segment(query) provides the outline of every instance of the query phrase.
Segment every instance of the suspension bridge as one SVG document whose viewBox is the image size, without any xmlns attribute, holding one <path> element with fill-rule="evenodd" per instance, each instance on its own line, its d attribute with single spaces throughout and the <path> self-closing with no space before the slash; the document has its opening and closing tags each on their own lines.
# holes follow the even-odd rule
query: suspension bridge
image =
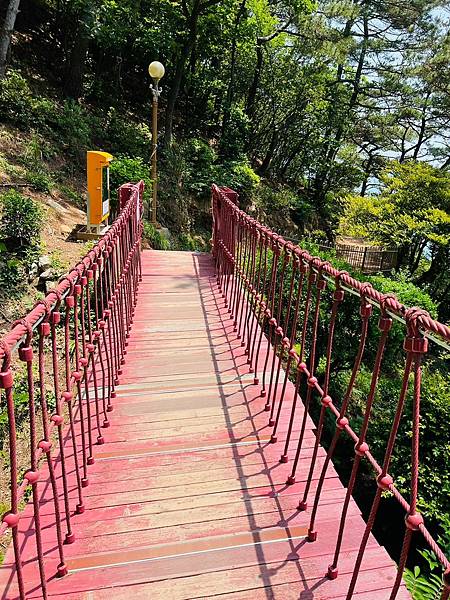
<svg viewBox="0 0 450 600">
<path fill-rule="evenodd" d="M 445 572 L 440 598 L 448 599 L 450 591 L 449 563 L 417 511 L 421 365 L 430 344 L 449 344 L 450 330 L 423 311 L 405 308 L 393 296 L 384 296 L 278 236 L 240 210 L 235 192 L 212 186 L 213 253 L 141 251 L 142 185 L 127 184 L 120 189 L 121 212 L 110 230 L 87 255 L 25 318 L 16 322 L 0 344 L 0 394 L 8 416 L 9 508 L 1 519 L 0 533 L 9 544 L 0 571 L 2 599 L 212 599 L 337 599 L 385 600 L 410 598 L 402 579 L 412 541 L 417 537 L 435 553 Z M 393 319 L 404 323 L 404 379 L 382 462 L 377 462 L 370 449 L 370 417 Z M 359 296 L 359 327 L 349 343 L 354 345 L 355 359 L 347 391 L 342 399 L 330 396 L 336 329 L 341 308 L 352 294 Z M 406 527 L 397 565 L 372 533 L 383 493 L 390 493 L 402 508 Z M 389 470 L 409 385 L 414 400 L 411 455 L 405 458 L 411 481 L 409 496 L 401 494 Z M 369 322 L 377 322 L 380 332 L 371 385 L 362 422 L 354 426 L 348 412 L 366 344 Z M 371 466 L 376 484 L 369 514 L 365 520 L 352 496 L 363 460 Z M 347 488 L 343 486 L 332 461 L 342 435 L 352 440 L 356 451 Z M 21 449 L 15 402 L 21 372 L 29 410 L 26 424 L 27 450 Z M 325 368 L 316 377 L 319 330 L 328 291 L 332 294 L 331 311 L 326 316 Z M 326 451 L 322 445 L 326 415 L 335 418 L 335 431 Z M 315 422 L 308 414 L 317 406 Z"/>
</svg>

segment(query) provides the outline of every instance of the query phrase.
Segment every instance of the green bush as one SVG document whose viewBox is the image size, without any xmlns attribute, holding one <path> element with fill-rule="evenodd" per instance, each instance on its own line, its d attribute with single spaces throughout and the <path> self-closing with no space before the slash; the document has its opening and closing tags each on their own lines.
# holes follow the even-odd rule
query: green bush
<svg viewBox="0 0 450 600">
<path fill-rule="evenodd" d="M 54 101 L 40 96 L 35 96 L 30 88 L 26 79 L 17 70 L 10 70 L 8 74 L 4 79 L 0 80 L 0 119 L 12 123 L 22 129 L 27 129 L 31 127 L 41 127 L 50 119 L 54 118 L 56 106 Z"/>
<path fill-rule="evenodd" d="M 126 183 L 137 183 L 142 179 L 145 185 L 144 194 L 144 206 L 148 206 L 151 198 L 151 192 L 152 188 L 151 181 L 149 177 L 149 167 L 141 157 L 132 157 L 125 155 L 117 155 L 111 163 L 110 170 L 110 181 L 112 197 L 111 202 L 113 209 L 117 204 L 117 191 L 120 186 Z M 144 208 L 144 215 L 147 210 Z"/>
<path fill-rule="evenodd" d="M 174 144 L 170 151 L 166 153 L 163 167 L 162 180 L 166 183 L 169 178 L 173 186 L 199 197 L 209 197 L 211 186 L 214 183 L 221 186 L 229 187 L 238 192 L 244 203 L 250 199 L 258 187 L 261 179 L 254 171 L 246 159 L 226 162 L 222 164 L 218 162 L 217 154 L 207 141 L 197 138 L 193 138 L 184 141 L 180 144 Z"/>
<path fill-rule="evenodd" d="M 38 247 L 40 242 L 40 231 L 43 224 L 43 212 L 39 204 L 32 199 L 23 195 L 13 189 L 5 193 L 0 198 L 0 205 L 2 214 L 0 224 L 0 237 L 6 245 L 9 251 L 14 251 L 20 254 L 31 248 Z"/>
<path fill-rule="evenodd" d="M 424 367 L 422 374 L 421 402 L 420 457 L 419 475 L 420 479 L 418 508 L 425 516 L 429 525 L 435 526 L 442 522 L 442 516 L 447 513 L 450 494 L 450 475 L 447 468 L 450 458 L 450 447 L 447 441 L 450 439 L 450 426 L 446 416 L 450 408 L 450 378 L 435 368 L 432 363 Z M 378 461 L 382 461 L 401 389 L 404 363 L 404 357 L 395 370 L 390 366 L 387 372 L 384 366 L 378 384 L 369 427 L 368 440 L 372 452 Z M 389 471 L 394 477 L 397 486 L 407 498 L 409 493 L 410 475 L 409 469 L 405 470 L 405 461 L 409 463 L 411 452 L 413 393 L 411 380 L 403 416 L 398 433 Z M 348 416 L 353 427 L 358 431 L 361 425 L 372 378 L 372 364 L 367 361 L 362 367 L 358 375 L 349 406 Z M 351 373 L 349 369 L 334 374 L 330 388 L 331 396 L 338 400 L 343 399 Z M 334 429 L 334 423 L 330 423 L 330 428 Z"/>
<path fill-rule="evenodd" d="M 84 153 L 89 149 L 92 143 L 92 139 L 93 117 L 91 117 L 84 107 L 73 100 L 66 100 L 62 106 L 56 112 L 52 123 L 51 124 L 58 133 L 64 144 L 66 150 L 76 157 L 84 157 Z"/>
<path fill-rule="evenodd" d="M 189 231 L 191 223 L 191 207 L 188 196 L 190 176 L 190 170 L 180 145 L 174 144 L 171 148 L 164 151 L 163 160 L 160 165 L 158 196 L 159 200 L 158 215 L 158 219 L 173 231 L 180 233 Z"/>
<path fill-rule="evenodd" d="M 226 130 L 220 141 L 220 155 L 227 160 L 242 160 L 246 154 L 246 148 L 250 127 L 250 122 L 248 117 L 242 108 L 237 106 L 232 106 L 230 112 L 228 125 Z"/>
<path fill-rule="evenodd" d="M 289 187 L 281 187 L 277 188 L 267 185 L 261 184 L 258 189 L 255 195 L 255 204 L 264 212 L 263 221 L 274 227 L 283 227 L 292 220 L 303 232 L 312 215 L 313 211 L 311 204 L 305 199 Z"/>
<path fill-rule="evenodd" d="M 179 161 L 183 164 L 184 168 L 183 179 L 186 190 L 198 196 L 202 196 L 209 195 L 211 186 L 214 181 L 215 174 L 217 155 L 207 142 L 196 138 L 192 138 L 182 143 L 176 151 L 180 154 Z"/>
<path fill-rule="evenodd" d="M 33 200 L 20 194 L 15 190 L 11 190 L 0 196 L 1 219 L 0 224 L 0 286 L 3 292 L 11 296 L 16 296 L 23 290 L 27 280 L 27 272 L 33 262 L 38 258 L 40 249 L 40 232 L 43 222 L 43 213 L 41 207 Z"/>
<path fill-rule="evenodd" d="M 394 293 L 401 302 L 408 306 L 418 306 L 429 312 L 433 318 L 437 318 L 437 305 L 425 291 L 409 281 L 402 275 L 402 274 L 392 277 L 388 277 L 380 275 L 372 275 L 367 278 L 374 288 L 383 293 Z"/>
<path fill-rule="evenodd" d="M 260 184 L 260 178 L 251 167 L 247 160 L 242 161 L 235 161 L 223 164 L 217 167 L 215 181 L 218 185 L 228 187 L 239 193 L 240 200 L 245 204 L 250 201 Z"/>
<path fill-rule="evenodd" d="M 185 140 L 181 146 L 181 150 L 186 161 L 191 165 L 198 169 L 210 169 L 212 164 L 217 160 L 217 155 L 213 148 L 204 140 L 197 138 L 191 138 Z"/>
<path fill-rule="evenodd" d="M 154 225 L 144 220 L 144 228 L 143 235 L 144 239 L 148 242 L 153 249 L 160 250 L 170 250 L 171 246 L 169 240 L 165 237 L 161 231 L 154 227 Z"/>
<path fill-rule="evenodd" d="M 442 578 L 435 573 L 423 574 L 419 566 L 415 566 L 414 570 L 406 569 L 404 574 L 404 578 L 407 588 L 410 593 L 413 600 L 441 600 Z"/>
<path fill-rule="evenodd" d="M 18 71 L 10 70 L 8 74 L 4 79 L 0 80 L 0 120 L 8 121 L 18 125 L 28 125 L 32 111 L 32 107 L 33 99 L 32 94 L 27 82 Z"/>
<path fill-rule="evenodd" d="M 177 237 L 172 245 L 172 249 L 184 251 L 193 251 L 204 252 L 208 250 L 208 244 L 201 236 L 197 235 L 193 236 L 189 234 L 182 234 Z"/>
<path fill-rule="evenodd" d="M 151 155 L 151 133 L 148 125 L 144 123 L 138 123 L 133 120 L 132 116 L 119 114 L 116 108 L 112 107 L 108 111 L 104 111 L 97 125 L 98 129 L 97 134 L 111 153 L 121 154 L 125 153 L 130 156 L 139 157 L 144 161 L 148 163 Z M 106 117 L 102 116 L 106 113 Z"/>
<path fill-rule="evenodd" d="M 35 170 L 31 170 L 27 171 L 26 176 L 27 181 L 33 186 L 35 190 L 47 193 L 51 193 L 50 192 L 53 186 L 52 178 L 46 173 L 44 169 L 39 168 Z"/>
<path fill-rule="evenodd" d="M 85 210 L 86 206 L 85 200 L 80 193 L 63 184 L 59 184 L 59 189 L 62 194 L 74 205 L 82 210 Z"/>
<path fill-rule="evenodd" d="M 0 241 L 0 295 L 3 295 L 14 298 L 19 297 L 25 288 L 27 277 L 25 266 L 23 262 L 13 254 L 6 252 L 6 246 Z"/>
</svg>

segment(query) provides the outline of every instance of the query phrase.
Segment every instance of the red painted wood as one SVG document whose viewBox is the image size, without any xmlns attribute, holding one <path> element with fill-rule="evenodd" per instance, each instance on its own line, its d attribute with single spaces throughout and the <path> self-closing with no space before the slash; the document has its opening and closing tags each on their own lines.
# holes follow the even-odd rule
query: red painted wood
<svg viewBox="0 0 450 600">
<path fill-rule="evenodd" d="M 318 540 L 312 544 L 304 540 L 310 514 L 296 509 L 305 486 L 314 439 L 314 425 L 308 417 L 304 448 L 295 485 L 285 485 L 291 464 L 279 464 L 294 390 L 289 382 L 276 444 L 268 443 L 271 433 L 259 387 L 254 385 L 244 352 L 215 284 L 212 260 L 208 255 L 148 251 L 143 254 L 143 275 L 132 333 L 109 428 L 102 430 L 107 443 L 95 447 L 95 463 L 89 469 L 89 486 L 84 489 L 85 513 L 72 517 L 76 541 L 65 549 L 70 576 L 49 581 L 49 597 L 70 600 L 130 599 L 170 600 L 219 597 L 240 600 L 308 598 L 344 599 L 364 524 L 355 502 L 351 502 L 338 579 L 331 582 L 323 576 L 331 559 L 345 491 L 332 466 L 328 470 L 317 518 Z M 395 564 L 371 536 L 354 599 L 384 600 L 395 575 Z M 40 598 L 35 563 L 32 510 L 27 506 L 20 524 L 28 599 Z M 49 572 L 56 569 L 57 557 L 49 487 L 44 466 L 39 484 L 45 557 Z M 0 571 L 0 583 L 5 589 L 3 599 L 17 598 L 17 590 L 12 582 L 12 555 L 10 550 Z M 76 482 L 71 460 L 72 446 L 67 442 L 70 496 L 76 498 Z M 320 448 L 311 488 L 313 494 L 325 454 Z M 293 457 L 302 416 L 300 407 L 289 453 Z M 410 597 L 402 587 L 398 599 Z"/>
</svg>

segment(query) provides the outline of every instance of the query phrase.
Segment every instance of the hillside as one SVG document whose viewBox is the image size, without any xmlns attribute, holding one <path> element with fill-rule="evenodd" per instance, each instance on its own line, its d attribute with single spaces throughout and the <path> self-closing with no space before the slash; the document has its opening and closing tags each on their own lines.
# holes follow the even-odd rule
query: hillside
<svg viewBox="0 0 450 600">
<path fill-rule="evenodd" d="M 22 195 L 37 203 L 43 210 L 43 222 L 40 234 L 41 241 L 39 255 L 35 258 L 52 271 L 48 280 L 39 279 L 38 269 L 32 269 L 27 275 L 27 281 L 4 281 L 0 295 L 2 305 L 0 313 L 0 330 L 4 329 L 5 325 L 22 315 L 45 291 L 46 287 L 52 284 L 72 265 L 83 255 L 86 249 L 86 245 L 70 239 L 70 235 L 75 225 L 85 221 L 85 214 L 79 207 L 83 205 L 84 186 L 81 181 L 77 185 L 77 178 L 69 175 L 61 176 L 66 166 L 63 161 L 52 161 L 51 166 L 43 160 L 41 148 L 36 134 L 28 134 L 13 127 L 1 125 L 0 130 L 0 189 L 2 193 L 16 189 Z"/>
</svg>

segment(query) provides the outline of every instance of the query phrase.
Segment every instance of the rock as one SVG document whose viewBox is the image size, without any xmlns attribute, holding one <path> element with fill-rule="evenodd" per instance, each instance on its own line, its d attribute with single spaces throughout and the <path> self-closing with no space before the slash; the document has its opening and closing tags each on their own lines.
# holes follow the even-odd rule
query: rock
<svg viewBox="0 0 450 600">
<path fill-rule="evenodd" d="M 49 293 L 50 290 L 54 288 L 57 282 L 57 280 L 50 280 L 44 282 L 45 290 L 45 294 Z"/>
<path fill-rule="evenodd" d="M 39 266 L 37 262 L 34 262 L 30 267 L 28 274 L 28 278 L 29 282 L 30 282 L 36 279 L 38 275 L 39 271 Z"/>
<path fill-rule="evenodd" d="M 40 273 L 47 271 L 50 268 L 52 263 L 51 258 L 47 255 L 42 255 L 39 259 L 38 264 Z"/>
<path fill-rule="evenodd" d="M 55 200 L 49 197 L 48 196 L 45 200 L 46 204 L 52 208 L 58 213 L 64 215 L 67 209 Z"/>
<path fill-rule="evenodd" d="M 55 275 L 53 270 L 50 267 L 40 274 L 40 280 L 45 281 L 55 279 Z"/>
<path fill-rule="evenodd" d="M 67 235 L 71 233 L 72 232 L 72 228 L 69 226 L 64 224 L 60 226 L 60 230 L 63 235 Z"/>
</svg>

